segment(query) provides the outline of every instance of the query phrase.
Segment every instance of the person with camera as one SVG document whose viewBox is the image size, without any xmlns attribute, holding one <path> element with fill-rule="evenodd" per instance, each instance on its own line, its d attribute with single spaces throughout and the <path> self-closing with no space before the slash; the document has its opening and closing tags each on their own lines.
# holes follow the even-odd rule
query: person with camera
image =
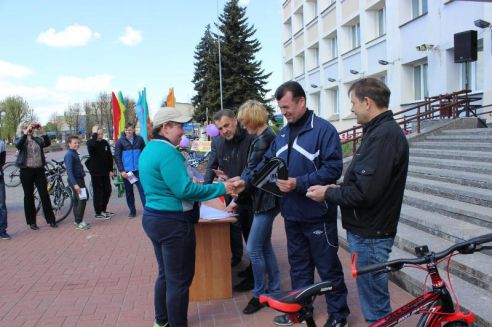
<svg viewBox="0 0 492 327">
<path fill-rule="evenodd" d="M 38 230 L 39 228 L 36 223 L 36 212 L 34 196 L 34 185 L 37 189 L 40 197 L 45 218 L 48 224 L 53 228 L 58 227 L 56 223 L 49 195 L 47 189 L 47 181 L 44 168 L 46 161 L 43 148 L 50 146 L 51 143 L 42 126 L 36 122 L 22 122 L 18 127 L 17 132 L 17 136 L 14 143 L 18 151 L 18 155 L 16 160 L 16 164 L 20 169 L 20 178 L 24 193 L 24 209 L 27 224 L 34 230 Z M 34 136 L 34 131 L 42 136 Z"/>
</svg>

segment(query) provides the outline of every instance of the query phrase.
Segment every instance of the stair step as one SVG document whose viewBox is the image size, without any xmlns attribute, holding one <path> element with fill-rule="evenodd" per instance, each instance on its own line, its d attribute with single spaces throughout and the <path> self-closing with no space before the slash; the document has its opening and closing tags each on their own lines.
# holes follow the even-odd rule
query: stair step
<svg viewBox="0 0 492 327">
<path fill-rule="evenodd" d="M 451 265 L 456 268 L 453 270 L 458 273 L 461 266 L 464 272 L 469 271 L 471 280 L 478 281 L 481 276 L 488 276 L 484 282 L 477 286 L 453 274 L 451 276 L 454 289 L 463 308 L 474 313 L 476 319 L 475 326 L 489 326 L 492 322 L 492 310 L 490 310 L 492 302 L 492 293 L 482 286 L 487 286 L 486 284 L 492 274 L 491 263 L 488 257 L 483 257 L 481 253 L 476 253 L 472 255 L 464 255 L 454 256 L 451 261 Z M 427 244 L 430 250 L 437 251 L 443 250 L 452 243 L 424 233 L 403 224 L 399 224 L 398 228 L 399 230 L 390 256 L 390 260 L 401 258 L 411 258 L 415 257 L 413 249 L 409 252 L 397 246 L 409 247 L 410 243 L 405 244 L 403 237 L 404 233 L 409 233 L 408 236 L 419 240 L 419 245 Z M 420 269 L 405 268 L 398 272 L 390 274 L 390 279 L 398 285 L 406 290 L 415 296 L 420 296 L 423 292 L 424 287 L 423 283 L 426 279 L 426 273 Z M 348 245 L 346 237 L 346 233 L 339 232 L 339 238 L 341 246 L 347 249 Z M 446 278 L 447 274 L 444 270 L 440 268 L 441 277 Z M 341 222 L 339 218 L 338 223 L 338 231 L 342 230 Z M 481 264 L 484 262 L 488 263 L 486 267 Z M 476 273 L 476 278 L 473 279 L 473 273 Z M 466 268 L 470 266 L 478 268 Z M 475 257 L 474 259 L 466 257 Z"/>
<path fill-rule="evenodd" d="M 406 188 L 411 190 L 443 197 L 464 202 L 492 208 L 492 190 L 486 189 L 481 189 L 474 187 L 466 186 L 462 185 L 458 186 L 456 184 L 434 180 L 428 180 L 409 176 L 407 179 Z"/>
<path fill-rule="evenodd" d="M 434 180 L 443 181 L 456 184 L 488 189 L 492 189 L 492 176 L 488 174 L 483 174 L 471 172 L 465 169 L 465 171 L 460 171 L 448 169 L 440 168 L 431 168 L 424 166 L 420 166 L 412 164 L 409 166 L 408 173 L 409 176 Z"/>
<path fill-rule="evenodd" d="M 443 159 L 424 157 L 410 156 L 410 164 L 413 165 L 423 166 L 442 169 L 450 169 L 469 172 L 487 174 L 492 174 L 492 163 L 484 162 L 468 162 L 461 160 Z"/>
<path fill-rule="evenodd" d="M 491 135 L 487 133 L 488 134 L 471 135 L 467 134 L 459 135 L 450 134 L 442 135 L 430 135 L 426 137 L 426 140 L 440 141 L 445 142 L 454 142 L 458 141 L 469 142 L 487 142 L 487 143 L 491 142 L 492 137 Z"/>
<path fill-rule="evenodd" d="M 488 162 L 492 163 L 492 156 L 490 153 L 486 153 L 482 151 L 458 151 L 452 150 L 422 149 L 410 148 L 410 156 L 421 157 L 427 157 L 456 160 L 471 161 Z"/>
<path fill-rule="evenodd" d="M 471 223 L 480 226 L 488 228 L 492 228 L 492 210 L 488 207 L 481 206 L 450 199 L 444 198 L 437 196 L 414 191 L 406 189 L 404 195 L 404 203 L 411 206 L 426 210 L 432 211 Z"/>
<path fill-rule="evenodd" d="M 447 149 L 451 148 L 455 150 L 459 150 L 458 149 L 466 151 L 468 150 L 477 151 L 487 151 L 492 152 L 492 143 L 459 142 L 449 142 L 427 141 L 422 142 L 411 142 L 411 148 L 426 149 Z"/>
<path fill-rule="evenodd" d="M 488 233 L 492 233 L 492 229 L 487 228 L 480 226 L 458 219 L 435 212 L 434 212 L 403 204 L 399 221 L 430 234 L 440 237 L 454 243 Z"/>
<path fill-rule="evenodd" d="M 451 129 L 441 130 L 440 132 L 443 134 L 459 135 L 463 134 L 476 135 L 488 134 L 492 135 L 492 128 L 474 128 L 472 129 Z"/>
</svg>

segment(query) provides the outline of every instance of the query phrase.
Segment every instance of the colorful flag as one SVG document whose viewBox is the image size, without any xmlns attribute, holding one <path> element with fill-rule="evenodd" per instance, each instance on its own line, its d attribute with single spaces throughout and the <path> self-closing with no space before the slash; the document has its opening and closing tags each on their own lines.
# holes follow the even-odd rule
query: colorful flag
<svg viewBox="0 0 492 327">
<path fill-rule="evenodd" d="M 121 113 L 120 115 L 119 126 L 119 131 L 120 133 L 124 131 L 125 131 L 126 119 L 125 120 L 126 103 L 124 99 L 121 91 L 119 91 L 118 94 L 118 101 Z"/>
<path fill-rule="evenodd" d="M 121 112 L 120 108 L 119 103 L 114 92 L 112 92 L 112 98 L 113 118 L 113 139 L 115 143 L 118 141 L 119 135 L 119 124 L 121 116 Z"/>
<path fill-rule="evenodd" d="M 144 139 L 146 143 L 150 140 L 150 135 L 149 131 L 151 131 L 149 114 L 148 112 L 148 108 L 146 96 L 146 88 L 144 88 L 142 92 L 139 92 L 139 95 L 136 108 L 136 113 L 140 128 L 140 135 Z"/>
<path fill-rule="evenodd" d="M 175 107 L 176 101 L 174 94 L 174 89 L 173 86 L 170 90 L 166 100 L 166 103 L 168 107 Z"/>
</svg>

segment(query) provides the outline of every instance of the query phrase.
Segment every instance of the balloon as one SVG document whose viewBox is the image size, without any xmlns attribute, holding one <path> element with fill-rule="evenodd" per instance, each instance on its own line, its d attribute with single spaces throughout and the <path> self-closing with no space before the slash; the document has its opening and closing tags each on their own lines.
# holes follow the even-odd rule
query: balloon
<svg viewBox="0 0 492 327">
<path fill-rule="evenodd" d="M 206 131 L 207 135 L 211 137 L 215 137 L 219 135 L 220 133 L 218 129 L 215 124 L 209 124 L 208 126 L 207 124 Z"/>
<path fill-rule="evenodd" d="M 179 144 L 179 146 L 185 148 L 185 147 L 189 147 L 190 146 L 190 142 L 189 138 L 185 135 L 183 135 Z"/>
</svg>

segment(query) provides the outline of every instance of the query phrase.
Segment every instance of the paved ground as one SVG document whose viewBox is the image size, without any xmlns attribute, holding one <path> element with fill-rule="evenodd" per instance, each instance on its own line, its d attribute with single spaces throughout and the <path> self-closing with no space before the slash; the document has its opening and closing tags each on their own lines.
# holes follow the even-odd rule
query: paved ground
<svg viewBox="0 0 492 327">
<path fill-rule="evenodd" d="M 72 223 L 74 217 L 70 216 L 56 229 L 49 228 L 42 216 L 38 216 L 39 231 L 31 231 L 25 224 L 22 200 L 22 187 L 7 188 L 7 202 L 9 213 L 9 232 L 14 239 L 7 241 L 0 240 L 0 327 L 30 326 L 87 326 L 91 327 L 106 326 L 125 326 L 140 327 L 153 326 L 153 286 L 156 270 L 152 248 L 141 227 L 141 216 L 128 220 L 125 200 L 113 194 L 109 209 L 117 213 L 111 221 L 94 221 L 92 203 L 88 204 L 86 213 L 87 221 L 93 224 L 93 228 L 87 231 L 75 230 Z M 241 312 L 252 294 L 248 293 L 234 293 L 233 298 L 228 300 L 190 303 L 189 312 L 189 325 L 202 327 L 215 326 L 273 326 L 271 320 L 277 313 L 266 307 L 254 315 L 245 316 Z M 289 272 L 282 218 L 278 217 L 275 222 L 273 240 L 280 266 L 283 289 L 290 289 Z M 360 310 L 354 279 L 348 275 L 350 262 L 348 253 L 340 249 L 340 254 L 346 274 L 346 282 L 349 289 L 349 303 L 352 313 L 349 318 L 349 326 L 365 326 Z M 412 296 L 391 284 L 393 307 L 397 307 L 410 300 Z M 324 309 L 324 299 L 319 298 L 316 302 L 315 313 L 320 327 L 327 319 Z M 237 282 L 236 274 L 244 265 L 234 268 L 234 281 Z M 62 154 L 57 152 L 49 157 L 60 158 Z M 404 324 L 410 326 L 411 321 Z"/>
</svg>

